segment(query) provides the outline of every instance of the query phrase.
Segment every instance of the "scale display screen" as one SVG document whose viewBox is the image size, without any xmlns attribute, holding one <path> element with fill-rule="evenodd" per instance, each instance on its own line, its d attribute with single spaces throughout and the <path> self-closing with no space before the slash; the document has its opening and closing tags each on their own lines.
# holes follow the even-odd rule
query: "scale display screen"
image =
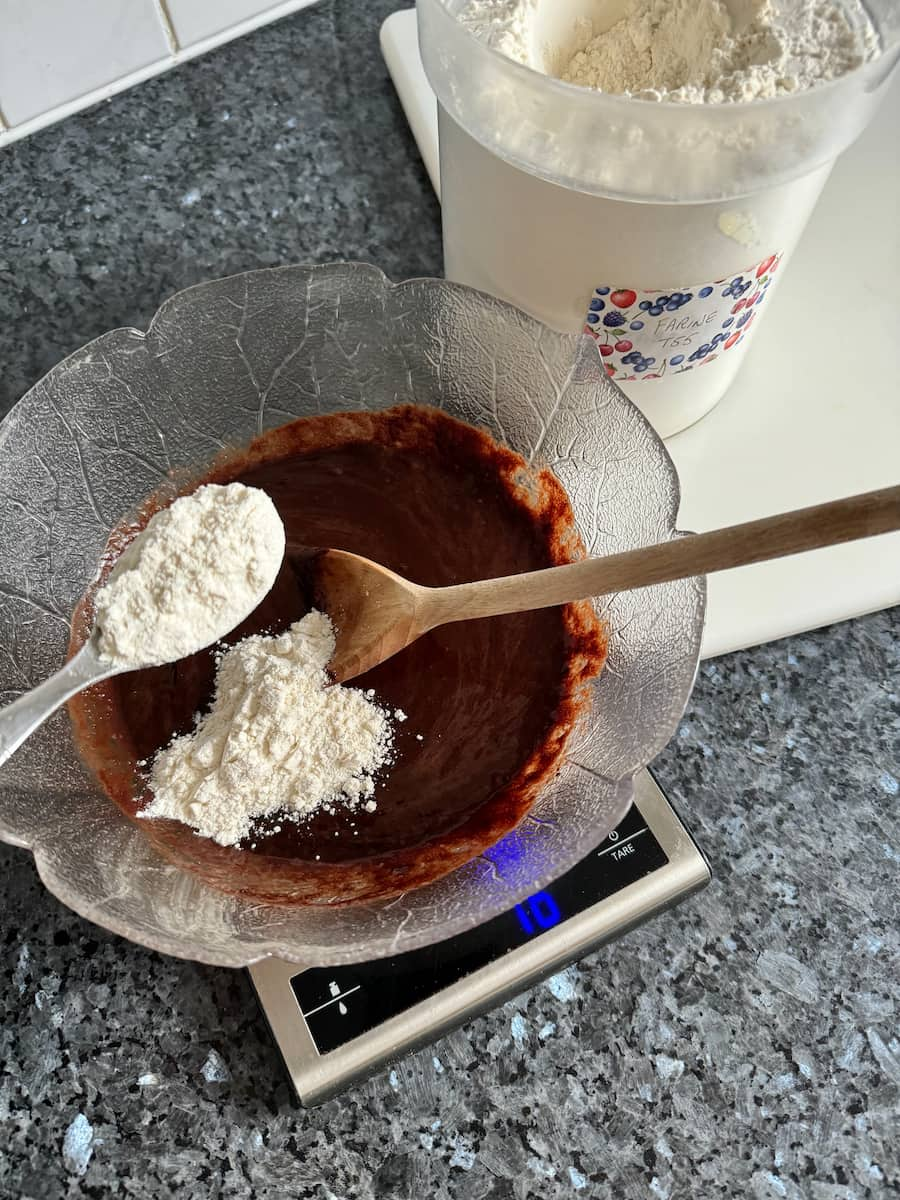
<svg viewBox="0 0 900 1200">
<path fill-rule="evenodd" d="M 365 1033 L 529 941 L 552 931 L 556 926 L 667 864 L 667 857 L 634 805 L 618 828 L 594 851 L 548 888 L 538 892 L 501 915 L 451 939 L 390 958 L 332 968 L 313 968 L 294 976 L 290 983 L 319 1054 L 324 1054 Z"/>
</svg>

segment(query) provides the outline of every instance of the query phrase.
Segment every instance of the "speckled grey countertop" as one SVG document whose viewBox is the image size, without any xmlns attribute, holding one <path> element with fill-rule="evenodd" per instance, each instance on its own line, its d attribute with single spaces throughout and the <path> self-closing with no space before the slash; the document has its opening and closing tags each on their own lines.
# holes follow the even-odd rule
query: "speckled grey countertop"
<svg viewBox="0 0 900 1200">
<path fill-rule="evenodd" d="M 340 1099 L 307 1114 L 296 1107 L 245 975 L 166 959 L 95 929 L 43 893 L 27 854 L 1 846 L 0 1196 L 44 1200 L 65 1196 L 330 1198 L 693 1197 L 840 1200 L 888 1196 L 899 1186 L 900 1044 L 897 1031 L 900 724 L 900 610 L 705 664 L 679 734 L 656 767 L 710 857 L 715 877 L 707 892 Z M 160 301 L 174 290 L 207 277 L 284 261 L 359 258 L 376 261 L 393 277 L 440 272 L 439 214 L 377 51 L 377 28 L 391 0 L 330 0 L 3 152 L 1 179 L 0 412 L 60 357 L 116 324 L 145 325 Z"/>
</svg>

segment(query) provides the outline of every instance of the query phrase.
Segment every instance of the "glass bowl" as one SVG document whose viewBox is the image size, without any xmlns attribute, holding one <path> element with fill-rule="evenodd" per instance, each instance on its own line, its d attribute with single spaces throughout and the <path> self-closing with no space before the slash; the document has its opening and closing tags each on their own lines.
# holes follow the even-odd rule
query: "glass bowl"
<svg viewBox="0 0 900 1200">
<path fill-rule="evenodd" d="M 387 408 L 402 403 L 429 404 L 488 431 L 530 460 L 549 464 L 567 489 L 588 553 L 600 555 L 675 537 L 679 492 L 675 468 L 652 428 L 605 375 L 590 338 L 556 334 L 500 300 L 443 281 L 421 279 L 393 285 L 375 268 L 355 263 L 255 271 L 187 289 L 163 304 L 146 331 L 115 329 L 73 354 L 31 389 L 0 426 L 0 700 L 6 703 L 50 674 L 64 661 L 73 608 L 96 574 L 108 533 L 169 475 L 195 474 L 224 450 L 239 447 L 264 430 L 313 413 Z M 75 752 L 67 713 L 58 713 L 0 771 L 0 838 L 30 850 L 47 889 L 79 914 L 148 948 L 213 964 L 241 967 L 273 954 L 306 966 L 337 964 L 402 952 L 452 936 L 505 910 L 569 869 L 616 826 L 632 802 L 634 773 L 656 755 L 675 730 L 695 679 L 705 607 L 705 581 L 695 579 L 597 601 L 609 629 L 610 653 L 588 712 L 572 736 L 565 765 L 520 826 L 480 857 L 430 886 L 378 903 L 327 908 L 262 906 L 216 891 L 159 856 L 141 830 L 104 795 Z"/>
</svg>

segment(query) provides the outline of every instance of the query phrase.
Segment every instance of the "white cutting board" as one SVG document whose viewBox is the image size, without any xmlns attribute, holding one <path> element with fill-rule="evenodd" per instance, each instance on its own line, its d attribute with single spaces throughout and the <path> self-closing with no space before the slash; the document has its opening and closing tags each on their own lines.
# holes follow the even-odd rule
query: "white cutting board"
<svg viewBox="0 0 900 1200">
<path fill-rule="evenodd" d="M 701 531 L 900 482 L 900 138 L 900 82 L 897 78 L 875 122 L 838 163 L 749 351 L 742 373 L 718 407 L 695 426 L 667 441 L 683 485 L 680 528 Z M 710 576 L 704 657 L 710 657 L 900 603 L 900 533 Z M 435 190 L 439 192 L 438 139 L 435 100 L 424 73 L 418 49 L 415 10 L 391 15 L 382 28 L 383 53 Z"/>
</svg>

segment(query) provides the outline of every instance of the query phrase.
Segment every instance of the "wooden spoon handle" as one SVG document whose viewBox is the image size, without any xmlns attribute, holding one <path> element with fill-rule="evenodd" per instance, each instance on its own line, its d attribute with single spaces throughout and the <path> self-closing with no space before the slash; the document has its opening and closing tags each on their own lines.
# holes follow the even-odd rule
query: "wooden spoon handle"
<svg viewBox="0 0 900 1200">
<path fill-rule="evenodd" d="M 536 609 L 724 570 L 897 530 L 900 526 L 900 485 L 696 535 L 690 535 L 637 550 L 529 573 L 438 589 L 440 617 L 433 624 Z M 900 559 L 894 569 L 900 571 Z"/>
</svg>

